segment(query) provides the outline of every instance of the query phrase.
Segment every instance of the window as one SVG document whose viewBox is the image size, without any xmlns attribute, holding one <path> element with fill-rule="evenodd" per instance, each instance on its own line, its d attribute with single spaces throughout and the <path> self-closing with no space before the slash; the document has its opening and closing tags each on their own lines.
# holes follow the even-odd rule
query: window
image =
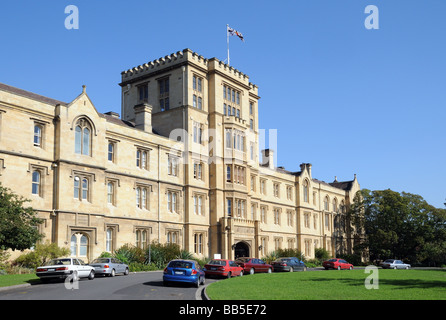
<svg viewBox="0 0 446 320">
<path fill-rule="evenodd" d="M 138 148 L 136 152 L 136 166 L 141 169 L 148 170 L 148 151 Z"/>
<path fill-rule="evenodd" d="M 275 245 L 275 249 L 276 251 L 280 249 L 281 247 L 281 238 L 275 238 L 274 241 Z"/>
<path fill-rule="evenodd" d="M 193 124 L 193 141 L 196 143 L 202 144 L 202 137 L 203 129 L 203 125 L 199 123 L 194 121 Z"/>
<path fill-rule="evenodd" d="M 274 224 L 279 225 L 280 225 L 280 209 L 276 208 L 274 210 Z"/>
<path fill-rule="evenodd" d="M 251 188 L 251 191 L 255 191 L 256 190 L 255 181 L 255 176 L 251 176 L 250 184 Z"/>
<path fill-rule="evenodd" d="M 88 122 L 88 121 L 84 119 L 80 119 L 76 124 L 75 131 L 75 153 L 85 155 L 91 155 L 91 127 Z"/>
<path fill-rule="evenodd" d="M 234 202 L 234 207 L 235 213 L 238 218 L 246 218 L 246 209 L 245 211 L 246 206 L 246 202 L 247 201 L 243 200 L 236 199 Z"/>
<path fill-rule="evenodd" d="M 43 125 L 39 124 L 35 124 L 34 127 L 34 138 L 33 143 L 34 141 L 34 146 L 42 147 L 42 141 Z"/>
<path fill-rule="evenodd" d="M 173 191 L 168 191 L 167 196 L 167 200 L 168 212 L 173 213 L 178 213 L 178 209 L 177 204 L 178 193 Z"/>
<path fill-rule="evenodd" d="M 41 196 L 41 172 L 38 170 L 34 170 L 32 173 L 32 194 L 36 195 Z"/>
<path fill-rule="evenodd" d="M 108 161 L 113 162 L 115 162 L 115 144 L 116 143 L 108 141 L 108 155 L 107 157 Z"/>
<path fill-rule="evenodd" d="M 84 200 L 89 201 L 89 178 L 86 177 L 76 176 L 74 178 L 74 198 L 80 200 Z"/>
<path fill-rule="evenodd" d="M 107 203 L 113 205 L 115 205 L 115 186 L 114 182 L 109 181 L 107 184 Z"/>
<path fill-rule="evenodd" d="M 179 232 L 177 231 L 168 231 L 167 234 L 167 243 L 170 244 L 178 244 Z"/>
<path fill-rule="evenodd" d="M 267 212 L 267 210 L 265 206 L 262 206 L 260 210 L 261 215 L 260 219 L 261 217 L 261 222 L 264 223 L 268 222 L 267 221 L 266 210 Z"/>
<path fill-rule="evenodd" d="M 308 182 L 306 179 L 303 184 L 303 194 L 304 202 L 308 203 L 309 201 L 309 189 Z"/>
<path fill-rule="evenodd" d="M 227 165 L 226 172 L 226 180 L 227 182 L 231 182 L 232 181 L 231 166 L 229 165 Z"/>
<path fill-rule="evenodd" d="M 293 226 L 294 224 L 294 216 L 293 211 L 287 210 L 287 225 L 289 226 Z"/>
<path fill-rule="evenodd" d="M 204 235 L 201 233 L 195 233 L 194 236 L 194 253 L 198 254 L 202 254 L 203 252 L 203 241 Z"/>
<path fill-rule="evenodd" d="M 200 92 L 202 92 L 202 78 L 195 75 L 193 75 L 193 90 Z"/>
<path fill-rule="evenodd" d="M 169 101 L 169 78 L 165 78 L 165 79 L 158 80 L 159 88 L 159 97 L 160 107 L 161 111 L 165 111 L 169 110 L 170 106 Z"/>
<path fill-rule="evenodd" d="M 227 216 L 230 217 L 232 216 L 232 201 L 231 199 L 227 199 Z"/>
<path fill-rule="evenodd" d="M 337 206 L 337 200 L 335 197 L 332 202 L 333 210 L 333 212 L 337 212 L 338 211 Z"/>
<path fill-rule="evenodd" d="M 148 84 L 143 84 L 145 85 L 138 86 L 138 92 L 139 102 L 148 102 Z"/>
<path fill-rule="evenodd" d="M 147 230 L 136 230 L 135 234 L 136 246 L 137 247 L 143 249 L 147 248 L 148 244 L 148 234 Z"/>
<path fill-rule="evenodd" d="M 168 175 L 174 176 L 178 176 L 178 158 L 177 158 L 173 156 L 168 156 Z"/>
<path fill-rule="evenodd" d="M 261 194 L 266 195 L 266 180 L 262 179 L 261 181 L 260 179 L 260 192 Z"/>
<path fill-rule="evenodd" d="M 254 124 L 253 119 L 250 119 L 250 129 L 253 130 L 254 128 Z"/>
<path fill-rule="evenodd" d="M 253 115 L 253 110 L 254 104 L 255 103 L 251 102 L 249 104 L 249 114 L 252 115 Z"/>
<path fill-rule="evenodd" d="M 76 233 L 71 236 L 71 241 L 70 246 L 71 252 L 71 256 L 76 257 L 87 257 L 89 241 L 86 235 L 80 233 Z"/>
<path fill-rule="evenodd" d="M 329 211 L 329 201 L 328 197 L 329 196 L 325 197 L 324 202 L 324 209 L 325 211 Z"/>
<path fill-rule="evenodd" d="M 204 200 L 203 202 L 204 197 L 201 195 L 194 195 L 193 199 L 194 203 L 194 213 L 197 215 L 205 215 L 204 206 Z"/>
<path fill-rule="evenodd" d="M 226 148 L 232 148 L 232 138 L 231 140 L 232 134 L 232 130 L 230 129 L 226 129 Z"/>
<path fill-rule="evenodd" d="M 275 183 L 274 182 L 273 187 L 274 196 L 278 198 L 280 197 L 280 185 L 279 183 Z"/>
<path fill-rule="evenodd" d="M 203 164 L 201 163 L 194 163 L 194 177 L 195 179 L 202 180 L 203 176 Z"/>
<path fill-rule="evenodd" d="M 325 214 L 325 227 L 329 232 L 330 230 L 330 218 L 329 214 Z"/>
<path fill-rule="evenodd" d="M 318 229 L 317 228 L 318 222 L 317 224 L 318 220 L 318 215 L 316 214 L 313 215 L 314 229 Z"/>
<path fill-rule="evenodd" d="M 255 204 L 252 204 L 251 207 L 251 220 L 255 220 L 255 210 L 256 212 L 255 206 L 256 208 Z"/>
<path fill-rule="evenodd" d="M 106 235 L 106 252 L 112 252 L 113 250 L 113 236 L 114 230 L 111 228 L 107 228 Z"/>
<path fill-rule="evenodd" d="M 149 196 L 150 192 L 148 187 L 138 186 L 136 189 L 136 207 L 141 209 L 145 209 L 149 210 Z"/>
<path fill-rule="evenodd" d="M 287 198 L 288 200 L 292 200 L 292 188 L 291 186 L 287 186 Z"/>
<path fill-rule="evenodd" d="M 310 228 L 310 214 L 308 213 L 304 213 L 304 225 L 306 228 Z"/>
</svg>

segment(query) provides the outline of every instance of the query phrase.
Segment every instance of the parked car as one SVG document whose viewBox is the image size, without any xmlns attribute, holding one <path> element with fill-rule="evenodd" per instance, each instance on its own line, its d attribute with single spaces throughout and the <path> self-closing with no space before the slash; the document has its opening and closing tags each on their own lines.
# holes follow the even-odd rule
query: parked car
<svg viewBox="0 0 446 320">
<path fill-rule="evenodd" d="M 323 266 L 326 270 L 331 269 L 339 269 L 337 270 L 346 269 L 353 269 L 353 265 L 342 259 L 334 258 L 323 262 Z"/>
<path fill-rule="evenodd" d="M 236 259 L 236 263 L 241 267 L 242 267 L 245 275 L 247 273 L 252 274 L 260 272 L 264 272 L 271 273 L 273 269 L 272 265 L 265 263 L 263 260 L 254 258 L 246 257 L 241 257 Z"/>
<path fill-rule="evenodd" d="M 205 273 L 201 267 L 199 263 L 193 260 L 186 260 L 179 259 L 170 261 L 166 268 L 164 269 L 163 280 L 163 284 L 167 286 L 171 282 L 193 283 L 198 289 L 200 284 L 205 284 Z"/>
<path fill-rule="evenodd" d="M 243 276 L 243 268 L 239 266 L 234 260 L 216 259 L 212 260 L 204 266 L 204 271 L 207 276 L 221 276 L 229 278 L 232 276 Z"/>
<path fill-rule="evenodd" d="M 36 270 L 36 274 L 42 281 L 46 281 L 50 279 L 64 279 L 72 275 L 74 281 L 80 278 L 88 278 L 89 280 L 93 280 L 95 276 L 95 269 L 90 266 L 85 264 L 82 260 L 74 258 L 56 258 L 58 259 L 53 259 L 44 265 L 37 268 Z"/>
<path fill-rule="evenodd" d="M 282 257 L 277 259 L 273 262 L 270 264 L 272 265 L 275 272 L 285 271 L 289 272 L 298 271 L 306 271 L 306 266 L 303 261 L 302 261 L 295 257 Z"/>
<path fill-rule="evenodd" d="M 387 269 L 408 269 L 412 267 L 410 266 L 412 265 L 403 263 L 401 260 L 391 259 L 387 259 L 381 264 L 382 268 Z"/>
<path fill-rule="evenodd" d="M 113 277 L 118 273 L 123 273 L 121 274 L 128 275 L 129 273 L 129 265 L 125 264 L 119 260 L 114 258 L 98 258 L 94 260 L 93 260 L 89 265 L 95 268 L 95 272 L 96 274 L 100 274 L 107 275 Z"/>
</svg>

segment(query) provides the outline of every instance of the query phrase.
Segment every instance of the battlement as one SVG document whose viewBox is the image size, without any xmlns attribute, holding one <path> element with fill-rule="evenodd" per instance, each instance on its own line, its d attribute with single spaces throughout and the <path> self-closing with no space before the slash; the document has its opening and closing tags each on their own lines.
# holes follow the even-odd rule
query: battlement
<svg viewBox="0 0 446 320">
<path fill-rule="evenodd" d="M 197 53 L 187 48 L 186 49 L 165 56 L 121 72 L 122 81 L 123 83 L 150 73 L 158 71 L 178 64 L 185 63 L 188 61 L 192 62 L 207 71 L 212 70 L 217 70 L 226 75 L 242 82 L 257 94 L 257 86 L 249 82 L 249 77 L 245 74 L 231 66 L 215 58 L 208 59 Z"/>
</svg>

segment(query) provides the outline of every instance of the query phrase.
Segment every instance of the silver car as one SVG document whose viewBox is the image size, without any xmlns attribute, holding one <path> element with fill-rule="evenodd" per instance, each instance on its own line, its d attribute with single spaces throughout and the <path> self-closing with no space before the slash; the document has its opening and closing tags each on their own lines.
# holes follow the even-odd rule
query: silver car
<svg viewBox="0 0 446 320">
<path fill-rule="evenodd" d="M 98 258 L 94 260 L 89 264 L 89 265 L 95 268 L 95 272 L 96 274 L 100 274 L 107 275 L 113 277 L 118 273 L 123 273 L 121 274 L 128 275 L 129 273 L 129 269 L 128 265 L 115 258 Z"/>
<path fill-rule="evenodd" d="M 408 269 L 412 266 L 410 264 L 406 264 L 404 263 L 400 260 L 391 259 L 387 259 L 381 264 L 382 268 L 387 269 Z"/>
</svg>

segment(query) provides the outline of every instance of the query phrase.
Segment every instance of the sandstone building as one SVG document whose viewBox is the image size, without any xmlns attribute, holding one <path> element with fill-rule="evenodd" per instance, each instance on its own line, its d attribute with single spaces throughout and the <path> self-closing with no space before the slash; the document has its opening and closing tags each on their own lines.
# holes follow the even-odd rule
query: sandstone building
<svg viewBox="0 0 446 320">
<path fill-rule="evenodd" d="M 223 259 L 244 256 L 262 257 L 278 248 L 297 248 L 310 258 L 314 257 L 314 248 L 323 247 L 333 254 L 351 251 L 355 240 L 340 223 L 359 186 L 356 175 L 352 181 L 327 183 L 312 178 L 311 163 L 300 164 L 300 171 L 291 172 L 275 165 L 273 150 L 259 150 L 259 98 L 257 86 L 251 83 L 248 76 L 215 58 L 207 59 L 190 50 L 186 49 L 122 72 L 120 86 L 122 91 L 121 118 L 116 112 L 99 113 L 83 88 L 79 96 L 69 103 L 55 100 L 0 83 L 0 183 L 31 200 L 31 204 L 44 220 L 40 228 L 46 239 L 71 248 L 71 254 L 89 261 L 105 251 L 112 251 L 127 243 L 145 247 L 154 240 L 164 243 L 175 243 L 199 257 L 211 257 L 220 253 Z"/>
</svg>

